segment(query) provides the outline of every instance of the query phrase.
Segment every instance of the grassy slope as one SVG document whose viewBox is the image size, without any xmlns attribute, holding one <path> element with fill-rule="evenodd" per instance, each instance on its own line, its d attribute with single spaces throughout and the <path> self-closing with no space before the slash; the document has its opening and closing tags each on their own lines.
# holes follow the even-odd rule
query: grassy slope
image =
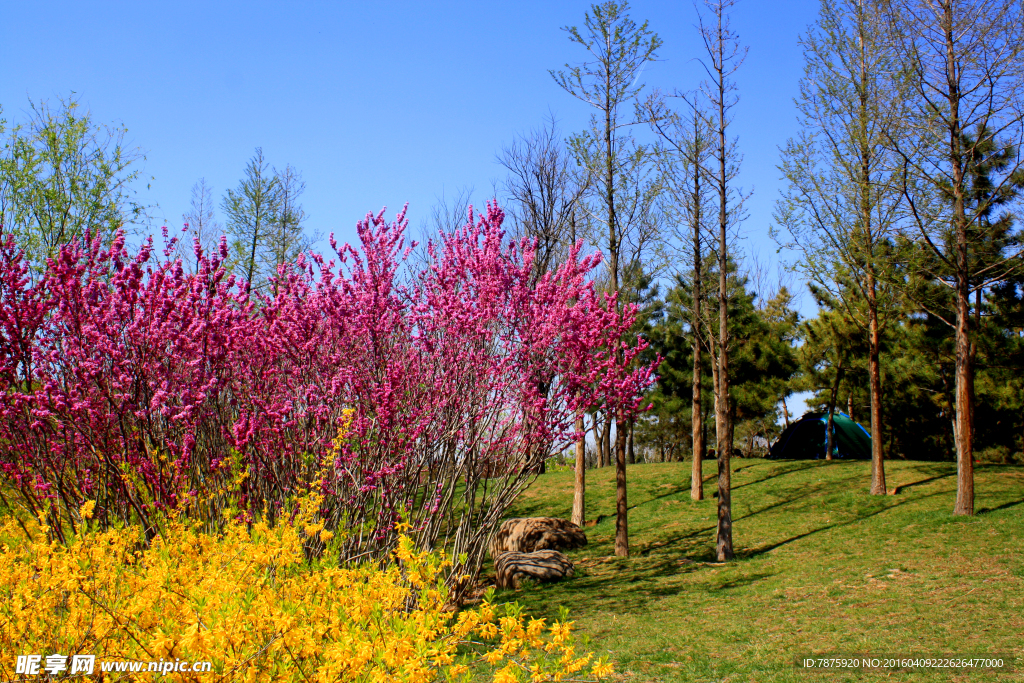
<svg viewBox="0 0 1024 683">
<path fill-rule="evenodd" d="M 875 680 L 949 681 L 1024 680 L 1024 467 L 979 466 L 976 471 L 976 517 L 951 517 L 955 493 L 955 464 L 894 461 L 886 464 L 888 487 L 901 486 L 898 496 L 869 496 L 870 463 L 734 460 L 733 499 L 735 562 L 715 563 L 715 463 L 705 463 L 707 501 L 694 502 L 689 499 L 689 463 L 635 465 L 628 468 L 631 558 L 614 558 L 614 468 L 588 471 L 587 518 L 601 520 L 588 531 L 589 547 L 570 553 L 581 575 L 570 581 L 503 593 L 499 599 L 519 599 L 534 616 L 555 617 L 559 605 L 567 606 L 580 631 L 591 636 L 594 650 L 611 654 L 623 681 L 766 681 Z M 1019 657 L 1018 673 L 997 676 L 987 672 L 820 673 L 795 670 L 795 657 L 813 654 L 933 655 L 1001 654 Z M 560 472 L 542 476 L 517 503 L 510 516 L 571 516 L 572 473 Z"/>
</svg>

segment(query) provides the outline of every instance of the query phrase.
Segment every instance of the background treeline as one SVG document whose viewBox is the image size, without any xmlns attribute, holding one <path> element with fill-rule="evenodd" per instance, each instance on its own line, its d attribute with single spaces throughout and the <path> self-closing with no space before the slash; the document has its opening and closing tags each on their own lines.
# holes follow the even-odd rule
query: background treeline
<svg viewBox="0 0 1024 683">
<path fill-rule="evenodd" d="M 767 287 L 770 298 L 761 302 L 749 276 L 737 278 L 736 322 L 741 341 L 735 369 L 736 386 L 737 452 L 746 457 L 762 457 L 787 424 L 801 416 L 792 414 L 792 393 L 813 392 L 805 402 L 810 410 L 827 412 L 831 407 L 866 425 L 869 421 L 870 393 L 866 347 L 834 307 L 840 305 L 824 291 L 814 290 L 822 312 L 811 320 L 800 320 L 788 289 Z M 955 348 L 950 330 L 931 315 L 908 306 L 884 333 L 882 346 L 885 389 L 881 407 L 888 423 L 883 434 L 884 450 L 893 459 L 955 460 L 954 407 Z M 1024 463 L 1024 313 L 1019 276 L 994 289 L 978 317 L 978 346 L 975 385 L 976 457 L 980 462 Z M 664 295 L 651 302 L 645 335 L 651 342 L 651 350 L 664 356 L 658 386 L 649 394 L 654 407 L 638 426 L 635 439 L 644 461 L 682 460 L 692 457 L 691 404 L 692 357 L 687 315 L 689 288 L 684 279 Z M 704 396 L 705 425 L 712 418 L 713 396 Z M 711 368 L 705 361 L 701 373 L 709 386 L 712 380 Z M 715 447 L 713 429 L 708 438 L 709 449 Z M 597 464 L 597 446 L 590 457 Z"/>
</svg>

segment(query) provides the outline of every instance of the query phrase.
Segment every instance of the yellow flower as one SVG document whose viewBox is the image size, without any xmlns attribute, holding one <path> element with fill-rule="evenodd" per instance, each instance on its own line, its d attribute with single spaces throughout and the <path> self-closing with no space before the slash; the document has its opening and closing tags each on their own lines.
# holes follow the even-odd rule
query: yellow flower
<svg viewBox="0 0 1024 683">
<path fill-rule="evenodd" d="M 82 519 L 87 520 L 92 518 L 94 509 L 96 504 L 95 500 L 89 500 L 84 503 L 80 508 L 79 512 Z"/>
<path fill-rule="evenodd" d="M 155 657 L 208 660 L 222 678 L 256 683 L 352 680 L 415 683 L 455 679 L 468 673 L 467 664 L 491 664 L 495 683 L 517 681 L 525 670 L 536 680 L 557 680 L 582 669 L 591 657 L 574 658 L 571 624 L 556 624 L 547 629 L 544 621 L 526 618 L 518 606 L 483 603 L 477 610 L 446 611 L 445 558 L 419 550 L 411 538 L 401 535 L 394 562 L 346 567 L 306 562 L 303 545 L 307 525 L 326 543 L 333 537 L 305 508 L 293 524 L 283 523 L 271 528 L 265 520 L 239 521 L 229 512 L 219 535 L 206 534 L 186 514 L 163 521 L 160 533 L 147 548 L 137 548 L 138 535 L 118 530 L 80 533 L 65 545 L 48 541 L 43 533 L 45 516 L 24 534 L 13 516 L 0 517 L 0 596 L 0 623 L 17 626 L 0 630 L 0 651 L 86 651 L 100 658 L 146 660 Z M 80 510 L 83 520 L 92 516 L 95 503 L 89 500 Z M 602 661 L 594 675 L 610 670 Z M 14 665 L 0 656 L 0 666 Z"/>
</svg>

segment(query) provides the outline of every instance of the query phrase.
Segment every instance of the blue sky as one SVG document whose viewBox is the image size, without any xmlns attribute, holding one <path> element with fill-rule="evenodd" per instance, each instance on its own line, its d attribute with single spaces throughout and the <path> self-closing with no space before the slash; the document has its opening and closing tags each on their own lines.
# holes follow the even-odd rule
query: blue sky
<svg viewBox="0 0 1024 683">
<path fill-rule="evenodd" d="M 97 122 L 121 122 L 128 130 L 128 140 L 145 152 L 144 172 L 150 187 L 140 187 L 140 199 L 156 206 L 157 222 L 180 228 L 194 182 L 205 176 L 217 200 L 239 180 L 257 145 L 278 168 L 290 163 L 303 173 L 308 187 L 303 198 L 310 230 L 354 241 L 356 220 L 387 205 L 390 217 L 407 201 L 414 234 L 441 195 L 472 187 L 475 202 L 481 206 L 504 175 L 495 158 L 501 147 L 554 113 L 564 134 L 584 128 L 591 112 L 555 84 L 547 72 L 587 57 L 560 27 L 582 24 L 588 2 L 341 2 L 251 3 L 203 2 L 5 2 L 0 32 L 0 104 L 9 123 L 25 119 L 29 99 L 55 100 L 75 92 Z M 736 78 L 741 98 L 734 125 L 744 157 L 740 185 L 754 191 L 743 230 L 745 250 L 774 258 L 775 246 L 767 234 L 779 188 L 778 149 L 796 130 L 793 100 L 803 65 L 797 38 L 816 17 L 818 0 L 740 0 L 732 14 L 733 25 L 750 51 Z M 648 67 L 643 78 L 649 87 L 693 89 L 701 76 L 693 3 L 635 1 L 630 14 L 639 23 L 646 19 L 664 41 L 659 62 Z M 805 295 L 802 308 L 809 315 L 814 308 Z"/>
<path fill-rule="evenodd" d="M 356 219 L 387 204 L 390 214 L 409 201 L 412 226 L 418 226 L 438 197 L 469 186 L 480 204 L 504 175 L 494 155 L 518 133 L 539 125 L 550 110 L 567 133 L 584 127 L 590 112 L 554 84 L 547 71 L 585 57 L 559 27 L 582 23 L 588 2 L 247 3 L 244 13 L 236 3 L 43 2 L 6 3 L 0 31 L 0 104 L 9 123 L 24 119 L 29 100 L 53 99 L 76 92 L 98 122 L 123 122 L 131 142 L 146 152 L 145 173 L 151 186 L 140 195 L 169 226 L 180 225 L 193 182 L 204 176 L 218 196 L 239 182 L 245 164 L 258 145 L 272 164 L 301 169 L 308 184 L 304 200 L 312 230 L 350 240 Z M 741 100 L 734 125 L 744 156 L 742 186 L 755 189 L 745 230 L 750 246 L 768 254 L 775 249 L 765 235 L 778 189 L 777 148 L 796 129 L 792 102 L 802 63 L 796 35 L 815 19 L 816 0 L 741 0 L 734 12 L 734 25 L 751 51 L 737 78 Z M 660 62 L 648 67 L 643 79 L 651 86 L 691 89 L 700 77 L 694 9 L 690 2 L 635 2 L 631 14 L 638 22 L 647 19 L 664 41 Z"/>
</svg>

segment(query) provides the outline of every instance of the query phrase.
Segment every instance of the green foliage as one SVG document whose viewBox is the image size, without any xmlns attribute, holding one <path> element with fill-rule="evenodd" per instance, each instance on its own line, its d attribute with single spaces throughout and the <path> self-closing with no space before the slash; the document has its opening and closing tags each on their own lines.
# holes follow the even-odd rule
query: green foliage
<svg viewBox="0 0 1024 683">
<path fill-rule="evenodd" d="M 882 409 L 886 426 L 882 436 L 888 458 L 951 460 L 955 457 L 953 422 L 955 411 L 955 343 L 950 328 L 936 317 L 923 312 L 908 311 L 899 323 L 888 327 L 883 339 L 882 370 L 884 386 Z M 974 382 L 977 459 L 983 462 L 1024 462 L 1024 320 L 1020 315 L 1024 283 L 1017 280 L 1004 282 L 982 301 L 981 315 L 976 318 L 976 374 Z M 799 352 L 804 366 L 803 387 L 816 393 L 807 403 L 812 408 L 825 409 L 836 370 L 836 358 L 841 354 L 845 363 L 837 407 L 845 412 L 850 405 L 853 418 L 865 424 L 870 403 L 866 359 L 858 337 L 844 337 L 840 321 L 838 334 L 827 325 L 842 318 L 837 312 L 822 303 L 822 315 L 808 323 L 806 342 Z M 949 298 L 949 293 L 932 284 L 938 291 L 931 296 Z M 816 358 L 818 365 L 808 367 Z"/>
<path fill-rule="evenodd" d="M 133 183 L 139 179 L 139 171 L 133 165 L 144 158 L 138 150 L 125 147 L 126 128 L 96 124 L 74 95 L 52 106 L 46 102 L 30 102 L 30 119 L 5 130 L 5 120 L 0 119 L 0 136 L 3 146 L 0 156 L 0 223 L 25 251 L 34 275 L 40 275 L 47 258 L 55 255 L 61 246 L 89 231 L 109 241 L 118 229 L 147 219 L 146 207 L 137 202 Z"/>
<path fill-rule="evenodd" d="M 733 342 L 730 352 L 731 391 L 737 439 L 746 455 L 752 455 L 758 443 L 765 446 L 763 439 L 770 441 L 778 432 L 778 403 L 792 392 L 791 381 L 799 367 L 794 346 L 798 330 L 798 314 L 791 309 L 792 297 L 785 288 L 758 307 L 758 294 L 748 288 L 749 281 L 732 267 L 729 279 L 729 318 Z M 639 423 L 638 440 L 644 446 L 666 452 L 670 458 L 690 449 L 692 411 L 693 329 L 690 324 L 692 283 L 684 274 L 678 274 L 674 287 L 666 294 L 663 306 L 652 309 L 652 319 L 645 334 L 651 345 L 651 351 L 665 358 L 658 370 L 659 382 L 649 397 L 654 407 L 646 420 Z M 703 353 L 702 361 L 704 423 L 713 431 L 713 381 L 710 353 Z M 706 329 L 698 331 L 705 340 L 709 333 L 717 338 L 717 316 L 713 316 Z M 717 312 L 717 291 L 710 290 L 705 310 Z M 718 278 L 713 264 L 709 262 L 705 272 L 708 278 Z"/>
<path fill-rule="evenodd" d="M 1021 273 L 986 283 L 985 273 L 996 273 L 1007 269 L 1006 255 L 1019 248 L 1019 233 L 1008 209 L 1024 187 L 1024 174 L 1003 174 L 1016 152 L 1013 146 L 998 142 L 984 130 L 963 137 L 964 146 L 977 145 L 980 158 L 966 167 L 966 210 L 979 216 L 969 227 L 971 272 L 979 274 L 972 284 L 971 323 L 975 376 L 973 384 L 976 459 L 994 462 L 1024 462 L 1024 354 L 1022 303 L 1024 288 Z M 906 293 L 911 302 L 899 310 L 891 308 L 882 336 L 884 446 L 889 458 L 954 459 L 955 375 L 956 358 L 952 323 L 956 320 L 954 291 L 943 283 L 952 280 L 952 269 L 934 251 L 919 244 L 906 244 L 901 253 L 917 250 L 901 267 L 898 277 L 906 282 Z M 855 286 L 838 277 L 835 291 L 811 287 L 822 313 L 807 325 L 806 343 L 801 349 L 805 388 L 817 393 L 807 404 L 818 409 L 826 406 L 838 368 L 843 367 L 839 406 L 853 406 L 853 418 L 865 421 L 869 402 L 865 344 L 858 336 L 851 320 L 863 320 L 865 302 L 849 292 Z M 954 250 L 952 228 L 943 237 L 946 251 Z M 944 202 L 952 203 L 952 194 L 947 188 Z"/>
<path fill-rule="evenodd" d="M 237 274 L 259 292 L 272 288 L 268 279 L 276 275 L 278 265 L 292 260 L 300 253 L 310 248 L 312 240 L 304 233 L 303 225 L 306 215 L 298 199 L 306 188 L 301 173 L 289 165 L 277 172 L 264 158 L 262 148 L 257 148 L 254 155 L 246 165 L 244 177 L 236 188 L 227 191 L 222 201 L 222 207 L 227 219 L 226 227 L 232 254 L 232 263 Z"/>
<path fill-rule="evenodd" d="M 257 148 L 254 155 L 245 167 L 245 176 L 236 189 L 227 191 L 222 202 L 222 208 L 227 218 L 227 230 L 238 275 L 251 285 L 258 273 L 258 252 L 267 239 L 272 225 L 280 209 L 281 201 L 280 183 L 263 156 L 262 148 Z"/>
</svg>

